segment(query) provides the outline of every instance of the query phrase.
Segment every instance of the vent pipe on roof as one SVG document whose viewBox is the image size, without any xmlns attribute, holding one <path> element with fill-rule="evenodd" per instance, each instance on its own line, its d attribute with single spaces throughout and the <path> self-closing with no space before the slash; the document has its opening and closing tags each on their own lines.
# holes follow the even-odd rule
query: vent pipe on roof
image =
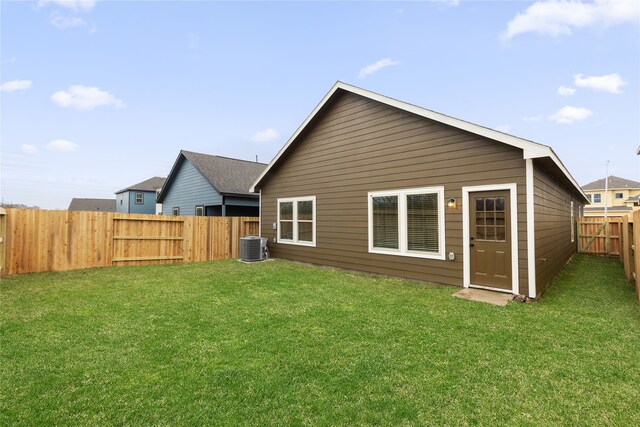
<svg viewBox="0 0 640 427">
<path fill-rule="evenodd" d="M 256 158 L 255 162 L 258 163 L 258 155 L 255 156 Z"/>
</svg>

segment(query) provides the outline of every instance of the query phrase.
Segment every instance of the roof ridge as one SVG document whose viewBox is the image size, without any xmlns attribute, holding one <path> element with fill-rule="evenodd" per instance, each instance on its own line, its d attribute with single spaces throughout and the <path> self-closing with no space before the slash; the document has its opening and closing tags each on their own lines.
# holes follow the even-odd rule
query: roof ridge
<svg viewBox="0 0 640 427">
<path fill-rule="evenodd" d="M 198 152 L 195 152 L 187 150 L 181 150 L 181 152 L 183 152 L 206 156 L 219 158 L 250 163 L 254 164 L 258 164 L 267 165 L 268 163 L 259 162 L 250 160 L 240 159 L 234 158 L 227 156 L 223 156 L 215 154 L 210 154 Z"/>
</svg>

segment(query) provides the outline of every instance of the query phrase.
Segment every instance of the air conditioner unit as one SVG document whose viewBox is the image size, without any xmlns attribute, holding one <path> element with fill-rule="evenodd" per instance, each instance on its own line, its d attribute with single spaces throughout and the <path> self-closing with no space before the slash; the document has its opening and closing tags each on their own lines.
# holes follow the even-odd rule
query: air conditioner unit
<svg viewBox="0 0 640 427">
<path fill-rule="evenodd" d="M 247 262 L 260 261 L 266 259 L 268 251 L 266 247 L 267 239 L 256 236 L 247 236 L 240 239 L 240 260 Z"/>
</svg>

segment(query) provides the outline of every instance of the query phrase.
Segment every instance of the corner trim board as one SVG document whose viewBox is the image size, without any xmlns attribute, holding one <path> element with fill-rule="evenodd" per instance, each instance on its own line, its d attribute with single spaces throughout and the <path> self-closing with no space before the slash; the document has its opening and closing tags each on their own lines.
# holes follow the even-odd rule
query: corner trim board
<svg viewBox="0 0 640 427">
<path fill-rule="evenodd" d="M 526 164 L 526 196 L 527 218 L 527 256 L 528 296 L 531 298 L 536 298 L 537 294 L 536 284 L 535 241 L 535 214 L 534 191 L 534 180 L 533 159 L 529 158 L 525 160 Z"/>
</svg>

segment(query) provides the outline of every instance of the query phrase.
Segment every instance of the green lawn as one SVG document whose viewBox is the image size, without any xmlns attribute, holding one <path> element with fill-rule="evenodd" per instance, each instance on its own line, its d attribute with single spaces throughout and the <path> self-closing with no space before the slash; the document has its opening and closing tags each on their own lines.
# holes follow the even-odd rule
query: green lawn
<svg viewBox="0 0 640 427">
<path fill-rule="evenodd" d="M 246 265 L 233 260 L 197 264 L 103 269 L 18 276 L 3 279 L 0 286 L 0 425 L 366 425 L 640 425 L 640 308 L 617 260 L 577 256 L 538 302 L 500 307 L 450 297 L 455 288 L 299 265 L 283 261 Z"/>
</svg>

